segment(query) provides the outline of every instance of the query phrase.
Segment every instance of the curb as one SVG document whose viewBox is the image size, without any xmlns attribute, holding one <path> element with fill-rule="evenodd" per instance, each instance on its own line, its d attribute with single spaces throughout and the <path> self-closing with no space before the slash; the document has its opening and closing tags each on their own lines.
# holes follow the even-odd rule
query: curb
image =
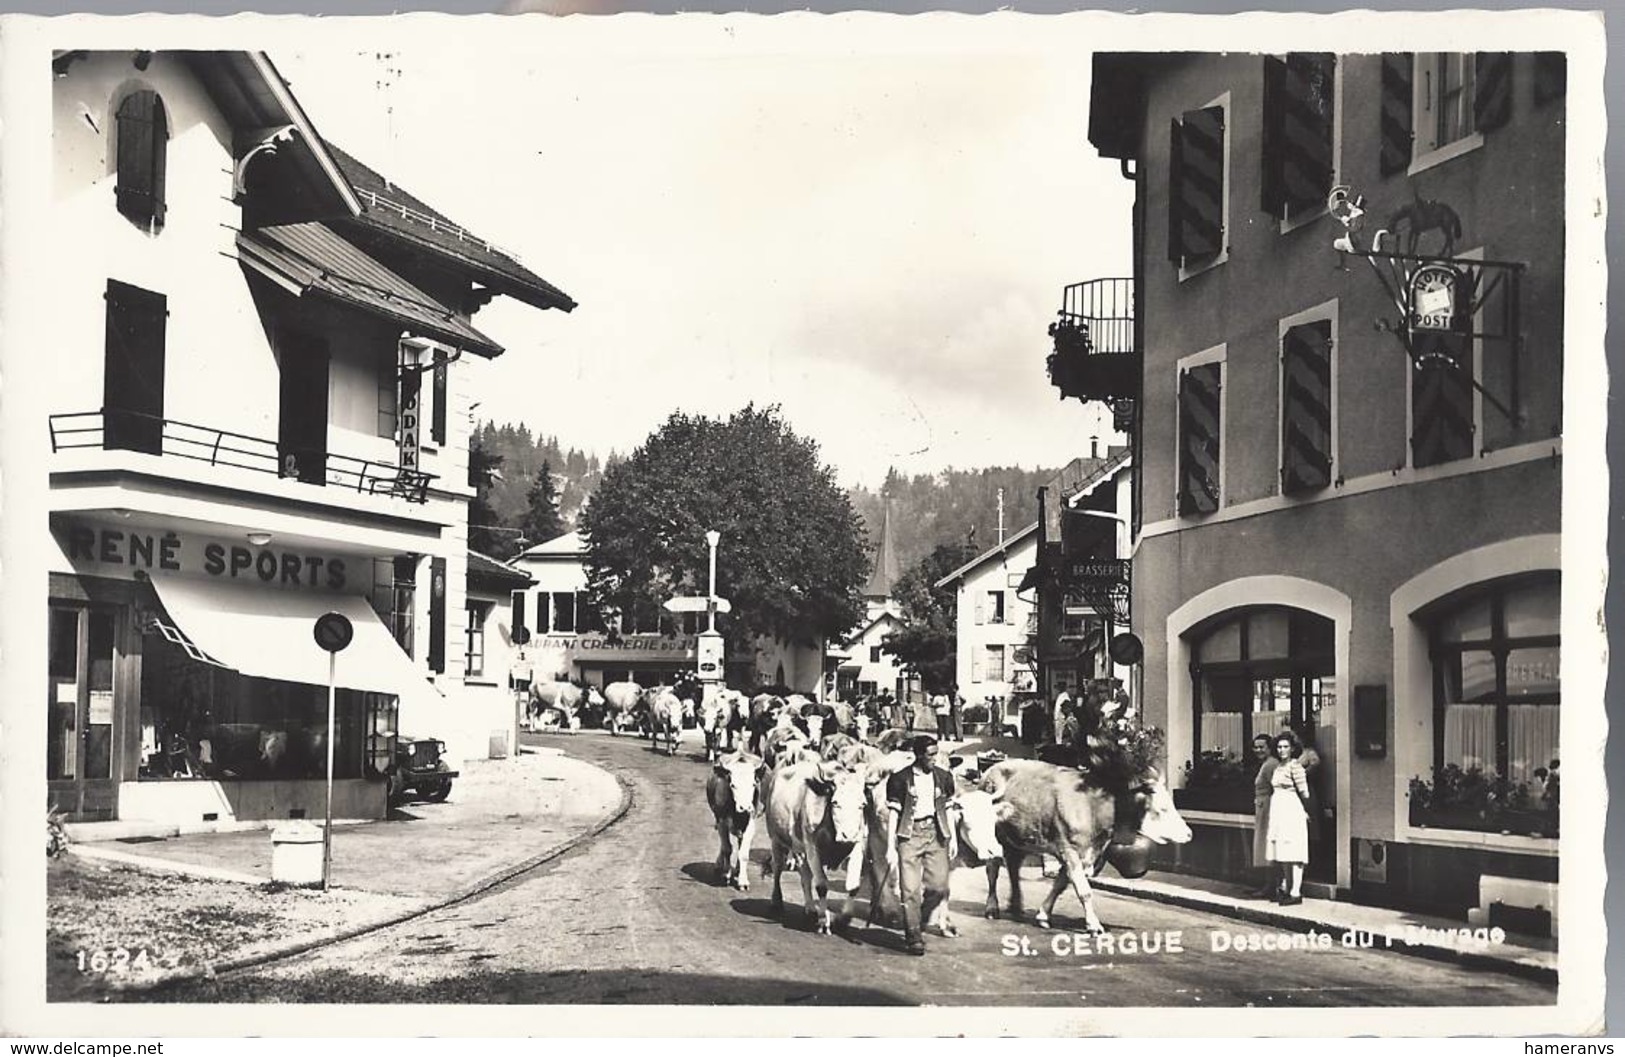
<svg viewBox="0 0 1625 1057">
<path fill-rule="evenodd" d="M 208 962 L 152 980 L 115 986 L 111 990 L 122 994 L 155 991 L 178 984 L 213 979 L 220 975 L 274 962 L 385 929 L 472 899 L 564 855 L 607 830 L 627 814 L 635 802 L 632 787 L 621 775 L 604 770 L 615 779 L 621 793 L 619 803 L 589 828 L 550 848 L 517 863 L 500 869 L 450 895 L 403 910 L 373 921 L 347 926 L 333 933 L 306 939 L 296 939 L 251 955 Z"/>
<path fill-rule="evenodd" d="M 68 844 L 67 853 L 83 859 L 115 863 L 145 872 L 186 876 L 206 880 L 226 882 L 260 887 L 266 883 L 263 877 L 217 868 L 132 854 L 101 847 L 97 844 Z"/>
<path fill-rule="evenodd" d="M 1092 887 L 1117 895 L 1132 897 L 1221 915 L 1294 932 L 1316 931 L 1338 933 L 1359 927 L 1326 921 L 1322 918 L 1303 918 L 1268 909 L 1239 905 L 1213 897 L 1142 889 L 1127 883 L 1096 877 L 1090 883 Z M 1382 949 L 1426 959 L 1457 964 L 1476 969 L 1493 969 L 1540 983 L 1558 985 L 1558 973 L 1555 967 L 1434 943 L 1411 943 L 1402 941 Z"/>
</svg>

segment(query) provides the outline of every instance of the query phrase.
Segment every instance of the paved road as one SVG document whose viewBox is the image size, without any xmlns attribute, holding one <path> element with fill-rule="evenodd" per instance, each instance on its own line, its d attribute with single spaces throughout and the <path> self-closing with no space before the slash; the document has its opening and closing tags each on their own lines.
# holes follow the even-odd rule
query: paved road
<svg viewBox="0 0 1625 1057">
<path fill-rule="evenodd" d="M 486 1003 L 723 1003 L 865 1005 L 993 1005 L 1235 1007 L 1430 1005 L 1535 1005 L 1555 1002 L 1555 989 L 1523 980 L 1379 951 L 1215 952 L 1213 936 L 1257 931 L 1254 925 L 1132 898 L 1097 895 L 1098 912 L 1118 943 L 1112 953 L 1074 950 L 1082 916 L 1072 895 L 1057 904 L 1056 931 L 980 917 L 986 888 L 981 870 L 956 871 L 952 904 L 963 935 L 955 940 L 932 937 L 926 958 L 908 957 L 894 932 L 854 928 L 847 937 L 816 937 L 799 911 L 800 881 L 787 872 L 785 921 L 769 914 L 769 889 L 754 867 L 748 895 L 714 884 L 715 839 L 702 789 L 707 769 L 699 757 L 655 755 L 640 739 L 585 734 L 538 739 L 622 774 L 632 785 L 635 805 L 625 818 L 593 842 L 481 898 L 369 936 L 163 997 L 195 1001 L 428 1002 Z M 1121 951 L 1124 937 L 1162 945 L 1157 953 Z M 1035 906 L 1046 883 L 1034 878 L 1025 887 L 1027 906 Z M 757 862 L 765 859 L 765 835 L 758 826 Z"/>
</svg>

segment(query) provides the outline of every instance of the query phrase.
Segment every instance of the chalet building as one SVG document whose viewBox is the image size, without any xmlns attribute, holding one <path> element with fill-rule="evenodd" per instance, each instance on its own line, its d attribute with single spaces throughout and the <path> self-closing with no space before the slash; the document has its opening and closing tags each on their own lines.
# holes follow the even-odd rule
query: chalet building
<svg viewBox="0 0 1625 1057">
<path fill-rule="evenodd" d="M 1310 894 L 1430 910 L 1534 932 L 1555 921 L 1558 861 L 1555 766 L 1562 709 L 1600 704 L 1562 701 L 1559 665 L 1561 385 L 1563 379 L 1565 70 L 1562 54 L 1104 54 L 1095 56 L 1089 141 L 1135 183 L 1133 277 L 1080 283 L 1056 329 L 1051 379 L 1068 395 L 1109 402 L 1132 432 L 1132 621 L 1144 644 L 1144 717 L 1167 731 L 1170 768 L 1197 839 L 1168 855 L 1166 866 L 1193 873 L 1239 878 L 1247 865 L 1252 823 L 1250 737 L 1297 726 L 1318 742 L 1322 829 L 1309 866 Z M 1128 294 L 1131 313 L 1112 310 L 1113 292 Z"/>
<path fill-rule="evenodd" d="M 504 707 L 471 690 L 470 649 L 488 643 L 468 621 L 467 451 L 470 422 L 466 365 L 504 350 L 470 322 L 474 312 L 500 293 L 540 309 L 575 307 L 562 291 L 322 138 L 269 59 L 260 52 L 67 52 L 54 58 L 52 245 L 82 250 L 42 255 L 53 322 L 49 400 L 48 780 L 51 803 L 74 819 L 158 820 L 190 826 L 321 815 L 328 739 L 335 755 L 334 816 L 382 818 L 396 731 L 443 738 L 455 758 L 485 756 Z M 349 618 L 354 638 L 335 660 L 337 726 L 327 729 L 329 655 L 313 641 L 314 620 L 331 611 Z"/>
<path fill-rule="evenodd" d="M 466 699 L 478 702 L 478 714 L 487 717 L 488 754 L 495 759 L 517 752 L 517 728 L 525 701 L 516 697 L 513 676 L 522 646 L 514 641 L 510 606 L 513 592 L 525 590 L 533 583 L 528 574 L 471 549 L 467 557 L 467 589 L 464 617 L 463 681 Z"/>
<path fill-rule="evenodd" d="M 1015 532 L 938 581 L 937 588 L 954 588 L 956 601 L 956 683 L 968 706 L 984 706 L 995 730 L 1004 725 L 1019 725 L 1017 694 L 1033 694 L 1037 689 L 1030 640 L 1036 632 L 1037 614 L 1031 600 L 1018 593 L 1030 580 L 1038 549 L 1039 523 L 1035 522 Z"/>
<path fill-rule="evenodd" d="M 910 675 L 896 658 L 884 649 L 884 637 L 904 626 L 900 607 L 893 597 L 894 588 L 901 575 L 890 520 L 890 500 L 885 505 L 871 573 L 861 590 L 866 612 L 863 621 L 840 643 L 831 645 L 826 658 L 826 687 L 847 701 L 861 695 L 875 695 L 885 690 L 901 701 L 918 703 L 923 697 L 917 678 Z"/>
<path fill-rule="evenodd" d="M 704 614 L 668 614 L 657 608 L 605 617 L 593 611 L 587 600 L 586 542 L 573 531 L 525 550 L 508 564 L 530 577 L 531 585 L 511 592 L 511 626 L 528 631 L 519 664 L 530 669 L 535 680 L 575 680 L 599 687 L 630 679 L 645 687 L 671 683 L 678 674 L 697 670 L 698 633 L 706 628 Z M 725 681 L 731 688 L 747 690 L 764 685 L 784 685 L 814 694 L 821 693 L 823 645 L 796 644 L 763 637 L 749 656 L 729 656 L 725 663 Z"/>
</svg>

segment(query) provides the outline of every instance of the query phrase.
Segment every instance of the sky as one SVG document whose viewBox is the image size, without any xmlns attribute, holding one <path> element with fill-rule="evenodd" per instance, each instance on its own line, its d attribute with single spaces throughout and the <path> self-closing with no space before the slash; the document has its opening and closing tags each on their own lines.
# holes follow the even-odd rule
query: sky
<svg viewBox="0 0 1625 1057">
<path fill-rule="evenodd" d="M 1109 411 L 1061 400 L 1046 378 L 1047 330 L 1068 283 L 1129 273 L 1131 182 L 1086 142 L 1090 57 L 1073 49 L 920 51 L 851 48 L 584 47 L 503 49 L 450 40 L 362 53 L 351 44 L 269 51 L 320 132 L 454 220 L 509 251 L 580 304 L 568 315 L 498 298 L 474 320 L 508 352 L 473 369 L 478 419 L 517 423 L 597 454 L 631 451 L 674 410 L 722 416 L 749 403 L 779 405 L 794 430 L 817 441 L 841 484 L 879 485 L 890 466 L 909 474 L 992 465 L 1057 466 L 1088 450 L 1091 434 L 1112 441 Z"/>
</svg>

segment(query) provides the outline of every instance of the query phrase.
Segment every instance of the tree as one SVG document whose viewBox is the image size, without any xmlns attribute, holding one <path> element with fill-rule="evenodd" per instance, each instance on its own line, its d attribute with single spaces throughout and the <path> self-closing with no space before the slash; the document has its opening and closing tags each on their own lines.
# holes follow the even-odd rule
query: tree
<svg viewBox="0 0 1625 1057">
<path fill-rule="evenodd" d="M 494 481 L 499 479 L 503 456 L 489 450 L 481 434 L 476 432 L 470 437 L 468 485 L 475 490 L 475 496 L 470 502 L 468 544 L 470 549 L 500 560 L 511 555 L 514 535 L 508 531 L 491 503 L 491 492 Z"/>
<path fill-rule="evenodd" d="M 530 545 L 548 541 L 562 535 L 566 530 L 558 509 L 558 500 L 550 463 L 544 461 L 537 472 L 527 495 L 528 508 L 520 525 L 521 533 Z"/>
<path fill-rule="evenodd" d="M 675 595 L 703 595 L 708 587 L 708 530 L 719 531 L 718 593 L 731 601 L 732 615 L 719 624 L 733 648 L 743 648 L 758 634 L 803 642 L 843 635 L 863 616 L 860 589 L 869 570 L 862 524 L 829 467 L 821 464 L 816 443 L 793 434 L 776 406 L 760 409 L 751 404 L 725 420 L 674 413 L 624 462 L 613 456 L 579 525 L 587 540 L 588 594 L 593 605 L 622 612 L 647 611 Z"/>
<path fill-rule="evenodd" d="M 893 597 L 899 604 L 904 625 L 882 639 L 882 648 L 897 659 L 908 671 L 918 674 L 927 693 L 946 693 L 956 681 L 957 607 L 956 592 L 952 585 L 937 587 L 937 583 L 963 564 L 961 549 L 954 544 L 941 544 L 900 576 L 893 588 Z"/>
</svg>

